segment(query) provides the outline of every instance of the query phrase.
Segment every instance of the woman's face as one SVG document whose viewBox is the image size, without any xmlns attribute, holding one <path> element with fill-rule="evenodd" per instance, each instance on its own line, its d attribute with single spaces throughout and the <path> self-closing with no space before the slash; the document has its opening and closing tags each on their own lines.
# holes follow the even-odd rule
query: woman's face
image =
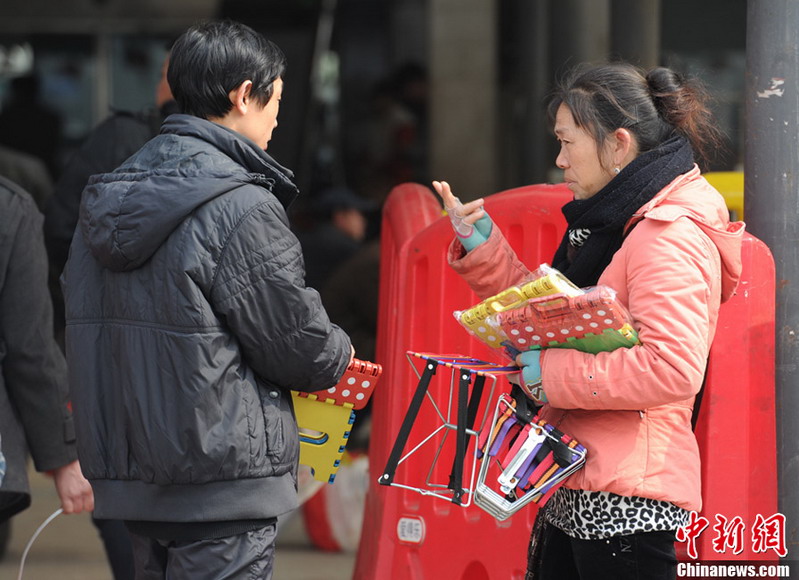
<svg viewBox="0 0 799 580">
<path fill-rule="evenodd" d="M 612 170 L 606 169 L 601 161 L 601 155 L 607 156 L 607 152 L 599 149 L 593 137 L 582 128 L 577 126 L 570 110 L 565 105 L 561 104 L 556 115 L 554 132 L 560 144 L 560 152 L 556 159 L 556 165 L 564 171 L 564 181 L 574 194 L 575 199 L 582 200 L 590 198 L 602 189 L 614 176 Z"/>
</svg>

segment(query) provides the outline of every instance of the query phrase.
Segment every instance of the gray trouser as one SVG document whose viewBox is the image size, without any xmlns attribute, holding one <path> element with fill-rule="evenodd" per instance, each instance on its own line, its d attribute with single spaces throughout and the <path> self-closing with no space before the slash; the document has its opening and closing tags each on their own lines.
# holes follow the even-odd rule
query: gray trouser
<svg viewBox="0 0 799 580">
<path fill-rule="evenodd" d="M 158 540 L 131 533 L 136 570 L 135 580 L 270 580 L 272 576 L 275 554 L 276 523 L 263 528 L 237 535 L 222 538 L 184 542 Z"/>
</svg>

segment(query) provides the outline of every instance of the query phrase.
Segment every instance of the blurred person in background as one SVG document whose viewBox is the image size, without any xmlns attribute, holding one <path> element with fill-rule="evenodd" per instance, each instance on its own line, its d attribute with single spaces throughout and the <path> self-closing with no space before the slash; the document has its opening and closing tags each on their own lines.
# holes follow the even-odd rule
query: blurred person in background
<svg viewBox="0 0 799 580">
<path fill-rule="evenodd" d="M 63 345 L 64 316 L 63 309 L 63 298 L 58 280 L 67 259 L 69 248 L 77 223 L 82 192 L 92 175 L 111 172 L 137 151 L 148 141 L 157 135 L 164 119 L 170 114 L 178 112 L 178 107 L 174 100 L 166 78 L 169 59 L 168 53 L 163 63 L 161 77 L 154 90 L 155 106 L 136 112 L 116 111 L 91 131 L 80 147 L 71 157 L 57 182 L 45 210 L 45 241 L 50 262 L 50 286 L 53 297 L 55 313 L 54 319 L 57 340 Z"/>
<path fill-rule="evenodd" d="M 94 510 L 93 493 L 88 481 L 83 477 L 77 458 L 75 434 L 70 405 L 65 360 L 52 334 L 52 308 L 47 287 L 47 259 L 42 237 L 42 217 L 30 195 L 14 183 L 0 176 L 0 439 L 6 464 L 5 474 L 0 483 L 0 528 L 6 528 L 0 535 L 6 537 L 10 518 L 30 506 L 31 498 L 28 477 L 28 455 L 32 457 L 35 469 L 51 475 L 65 514 L 72 514 Z"/>
<path fill-rule="evenodd" d="M 351 256 L 330 272 L 320 290 L 323 303 L 332 321 L 343 328 L 347 332 L 360 359 L 376 362 L 376 346 L 379 297 L 379 285 L 380 243 L 379 239 L 372 239 L 367 241 Z M 372 402 L 371 398 L 364 408 L 357 411 L 348 442 L 348 451 L 367 451 L 371 427 Z"/>
<path fill-rule="evenodd" d="M 40 212 L 44 212 L 49 199 L 53 191 L 53 184 L 46 167 L 42 161 L 38 158 L 23 152 L 0 145 L 0 175 L 22 187 L 34 200 Z"/>
<path fill-rule="evenodd" d="M 323 304 L 332 321 L 345 330 L 361 360 L 374 361 L 378 308 L 379 240 L 374 238 L 371 226 L 374 217 L 378 217 L 379 204 L 374 200 L 362 197 L 346 186 L 330 186 L 311 199 L 308 210 L 311 225 L 303 227 L 295 225 L 295 232 L 302 245 L 307 285 L 320 291 Z M 368 442 L 371 407 L 371 400 L 365 408 L 357 412 L 349 440 L 350 450 L 365 450 Z"/>
<path fill-rule="evenodd" d="M 426 69 L 419 64 L 409 62 L 400 66 L 387 77 L 377 82 L 372 89 L 368 108 L 365 115 L 351 128 L 349 139 L 355 143 L 348 173 L 353 176 L 352 183 L 355 190 L 365 197 L 382 203 L 394 186 L 407 182 L 427 183 L 429 179 L 428 160 L 429 156 L 428 125 L 428 82 Z"/>
<path fill-rule="evenodd" d="M 310 215 L 311 223 L 309 227 L 294 229 L 302 245 L 306 274 L 306 282 L 311 288 L 321 289 L 331 273 L 359 250 L 367 237 L 370 214 L 377 209 L 378 203 L 358 195 L 346 186 L 332 186 L 323 190 L 315 197 L 310 200 L 307 210 Z"/>
<path fill-rule="evenodd" d="M 59 174 L 57 155 L 62 136 L 62 121 L 60 115 L 43 104 L 40 99 L 41 95 L 40 80 L 37 75 L 32 73 L 15 78 L 11 81 L 9 94 L 0 111 L 0 144 L 36 157 L 44 163 L 48 171 L 50 180 L 55 181 Z"/>
</svg>

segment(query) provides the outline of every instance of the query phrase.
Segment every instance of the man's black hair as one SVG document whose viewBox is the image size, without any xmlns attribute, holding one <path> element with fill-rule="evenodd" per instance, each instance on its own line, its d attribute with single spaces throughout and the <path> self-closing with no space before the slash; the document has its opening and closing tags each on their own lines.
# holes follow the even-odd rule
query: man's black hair
<svg viewBox="0 0 799 580">
<path fill-rule="evenodd" d="M 253 81 L 252 97 L 262 105 L 266 105 L 273 94 L 273 84 L 276 79 L 283 76 L 286 66 L 286 58 L 278 46 L 246 25 L 230 20 L 206 22 L 193 26 L 180 36 L 172 47 L 167 79 L 175 99 L 178 103 L 182 112 L 206 119 L 222 117 L 233 107 L 228 94 L 247 80 Z"/>
</svg>

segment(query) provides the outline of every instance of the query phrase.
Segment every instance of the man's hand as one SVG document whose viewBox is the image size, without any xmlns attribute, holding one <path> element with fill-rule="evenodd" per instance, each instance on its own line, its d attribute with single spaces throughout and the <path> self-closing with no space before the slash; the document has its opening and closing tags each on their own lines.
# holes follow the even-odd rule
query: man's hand
<svg viewBox="0 0 799 580">
<path fill-rule="evenodd" d="M 61 506 L 65 514 L 74 514 L 86 511 L 94 511 L 94 502 L 93 491 L 88 481 L 84 478 L 77 460 L 52 471 L 55 487 L 61 501 Z"/>
</svg>

